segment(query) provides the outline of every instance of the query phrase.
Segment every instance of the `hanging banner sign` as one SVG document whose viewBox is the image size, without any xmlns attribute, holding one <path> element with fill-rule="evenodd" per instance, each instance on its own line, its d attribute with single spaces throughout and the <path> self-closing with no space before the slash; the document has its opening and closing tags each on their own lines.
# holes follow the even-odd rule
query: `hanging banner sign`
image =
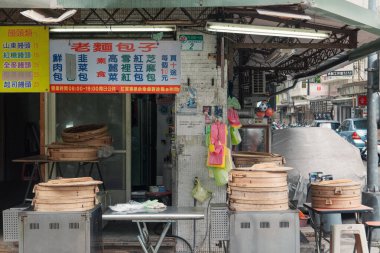
<svg viewBox="0 0 380 253">
<path fill-rule="evenodd" d="M 60 93 L 129 93 L 174 94 L 180 92 L 180 82 L 181 78 L 180 71 L 181 67 L 180 56 L 180 43 L 176 41 L 139 41 L 117 40 L 51 40 L 50 45 L 50 88 L 51 92 Z"/>
<path fill-rule="evenodd" d="M 1 81 L 0 92 L 22 92 L 26 93 L 33 92 L 45 92 L 49 91 L 49 77 L 46 73 L 49 68 L 49 31 L 47 27 L 29 26 L 4 26 L 0 28 L 1 45 L 0 68 L 0 75 Z"/>
</svg>

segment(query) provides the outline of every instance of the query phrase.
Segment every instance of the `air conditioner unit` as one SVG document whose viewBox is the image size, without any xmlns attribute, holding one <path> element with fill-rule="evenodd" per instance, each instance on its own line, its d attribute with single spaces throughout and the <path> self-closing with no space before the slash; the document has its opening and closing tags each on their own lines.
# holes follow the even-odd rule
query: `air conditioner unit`
<svg viewBox="0 0 380 253">
<path fill-rule="evenodd" d="M 279 64 L 290 58 L 290 57 L 296 53 L 296 50 L 294 49 L 278 49 L 276 50 L 266 58 L 266 62 L 271 65 L 274 66 Z"/>
<path fill-rule="evenodd" d="M 265 72 L 263 71 L 253 70 L 252 73 L 252 94 L 265 94 L 266 92 L 266 85 Z"/>
</svg>

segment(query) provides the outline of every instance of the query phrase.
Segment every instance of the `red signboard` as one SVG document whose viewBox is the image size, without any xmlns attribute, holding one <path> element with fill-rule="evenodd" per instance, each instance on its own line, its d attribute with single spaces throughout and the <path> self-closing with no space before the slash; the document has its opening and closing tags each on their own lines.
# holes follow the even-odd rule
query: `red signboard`
<svg viewBox="0 0 380 253">
<path fill-rule="evenodd" d="M 358 105 L 361 106 L 367 106 L 367 96 L 365 95 L 359 95 L 358 98 Z"/>
</svg>

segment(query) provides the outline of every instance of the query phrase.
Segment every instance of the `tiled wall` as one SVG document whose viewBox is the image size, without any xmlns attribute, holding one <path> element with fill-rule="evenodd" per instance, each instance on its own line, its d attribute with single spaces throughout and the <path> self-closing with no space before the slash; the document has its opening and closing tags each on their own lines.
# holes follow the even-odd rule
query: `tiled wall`
<svg viewBox="0 0 380 253">
<path fill-rule="evenodd" d="M 196 96 L 197 107 L 192 113 L 188 115 L 189 119 L 198 120 L 203 120 L 204 116 L 202 112 L 203 106 L 223 106 L 224 121 L 226 120 L 227 92 L 227 77 L 225 80 L 224 88 L 221 87 L 221 69 L 216 64 L 216 36 L 203 34 L 204 42 L 203 51 L 181 51 L 181 60 L 182 92 L 176 96 L 176 117 L 186 117 L 186 113 L 179 113 L 181 105 L 185 104 L 188 97 L 187 87 L 189 82 L 191 87 L 196 89 L 197 97 Z M 223 203 L 226 199 L 226 187 L 216 187 L 213 178 L 209 177 L 206 165 L 207 150 L 204 144 L 204 134 L 200 135 L 186 135 L 182 129 L 176 124 L 176 158 L 173 170 L 174 186 L 173 204 L 180 206 L 191 206 L 195 205 L 200 206 L 207 207 L 208 201 L 204 203 L 194 202 L 191 192 L 195 177 L 199 178 L 203 185 L 214 193 L 211 203 Z M 177 223 L 176 229 L 178 235 L 184 238 L 193 246 L 193 230 L 195 230 L 196 245 L 199 246 L 204 239 L 202 250 L 207 252 L 208 246 L 208 238 L 204 240 L 206 233 L 206 218 L 205 220 L 196 222 L 195 228 L 192 221 L 185 221 Z M 187 246 L 180 242 L 177 247 L 177 252 L 186 252 Z M 182 32 L 182 34 L 192 34 L 187 32 Z"/>
</svg>

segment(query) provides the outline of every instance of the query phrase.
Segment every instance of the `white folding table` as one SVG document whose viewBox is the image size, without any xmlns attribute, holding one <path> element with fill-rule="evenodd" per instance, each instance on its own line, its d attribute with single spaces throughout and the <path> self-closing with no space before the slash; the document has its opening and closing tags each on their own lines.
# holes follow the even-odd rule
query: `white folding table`
<svg viewBox="0 0 380 253">
<path fill-rule="evenodd" d="M 138 227 L 139 235 L 137 236 L 140 243 L 145 253 L 157 253 L 172 223 L 173 223 L 179 220 L 197 220 L 204 219 L 205 213 L 205 209 L 201 207 L 179 207 L 169 206 L 165 210 L 156 209 L 149 210 L 145 209 L 141 212 L 134 213 L 122 212 L 116 212 L 111 210 L 107 210 L 102 216 L 103 220 L 130 220 L 136 223 Z M 164 228 L 162 232 L 156 245 L 154 246 L 151 242 L 149 238 L 149 232 L 146 223 L 150 222 L 164 222 L 165 224 Z"/>
</svg>

